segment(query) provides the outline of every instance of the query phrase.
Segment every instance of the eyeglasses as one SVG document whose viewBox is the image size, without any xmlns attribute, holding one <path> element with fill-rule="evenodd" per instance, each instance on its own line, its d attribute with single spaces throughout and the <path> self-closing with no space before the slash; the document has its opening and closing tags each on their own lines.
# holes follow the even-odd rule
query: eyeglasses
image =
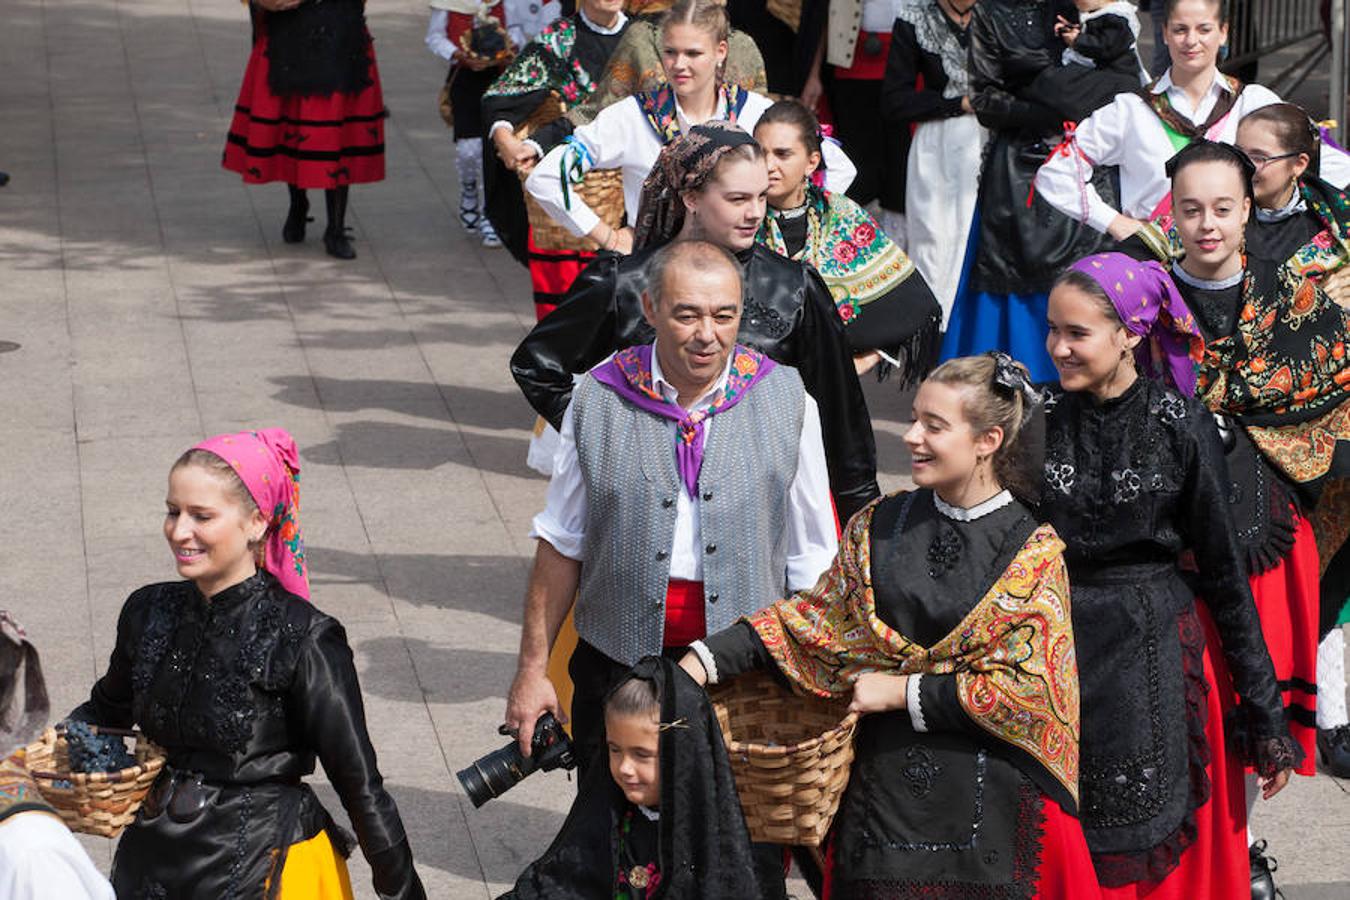
<svg viewBox="0 0 1350 900">
<path fill-rule="evenodd" d="M 1247 156 L 1258 170 L 1262 169 L 1270 163 L 1281 160 L 1295 157 L 1300 155 L 1300 151 L 1298 151 L 1272 156 L 1268 156 L 1258 152 L 1248 152 Z"/>
</svg>

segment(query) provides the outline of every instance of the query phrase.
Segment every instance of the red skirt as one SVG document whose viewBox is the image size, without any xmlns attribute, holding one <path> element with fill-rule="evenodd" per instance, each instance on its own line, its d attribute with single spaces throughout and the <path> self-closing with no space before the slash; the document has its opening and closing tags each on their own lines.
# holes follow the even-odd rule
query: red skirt
<svg viewBox="0 0 1350 900">
<path fill-rule="evenodd" d="M 240 174 L 246 183 L 284 182 L 302 189 L 324 189 L 383 180 L 385 174 L 384 151 L 384 119 L 386 114 L 372 44 L 370 68 L 371 85 L 355 94 L 279 97 L 268 86 L 267 33 L 260 29 L 247 65 L 223 155 L 223 168 Z"/>
<path fill-rule="evenodd" d="M 542 250 L 534 242 L 533 230 L 529 228 L 527 240 L 528 266 L 532 284 L 537 322 L 556 309 L 579 274 L 596 256 L 595 252 L 567 250 Z"/>
<path fill-rule="evenodd" d="M 1179 863 L 1161 882 L 1141 882 L 1100 890 L 1104 900 L 1245 900 L 1250 897 L 1250 873 L 1247 847 L 1245 789 L 1242 764 L 1228 746 L 1224 730 L 1224 715 L 1234 707 L 1231 679 L 1212 617 L 1202 601 L 1194 604 L 1205 638 L 1203 661 L 1205 682 L 1208 686 L 1205 713 L 1205 732 L 1210 758 L 1205 768 L 1211 787 L 1209 799 L 1195 810 L 1196 837 L 1181 855 Z"/>
<path fill-rule="evenodd" d="M 1276 567 L 1249 579 L 1264 636 L 1282 693 L 1291 733 L 1304 751 L 1304 761 L 1295 771 L 1300 775 L 1315 775 L 1316 701 L 1316 682 L 1320 592 L 1319 587 L 1319 555 L 1309 519 L 1297 517 L 1293 548 Z"/>
</svg>

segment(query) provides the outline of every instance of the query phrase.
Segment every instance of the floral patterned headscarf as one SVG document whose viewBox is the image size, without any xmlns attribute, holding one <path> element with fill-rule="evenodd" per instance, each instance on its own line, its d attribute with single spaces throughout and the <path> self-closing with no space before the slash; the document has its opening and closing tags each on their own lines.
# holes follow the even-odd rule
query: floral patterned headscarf
<svg viewBox="0 0 1350 900">
<path fill-rule="evenodd" d="M 299 521 L 299 457 L 295 441 L 285 429 L 270 428 L 215 436 L 192 448 L 210 452 L 227 462 L 245 484 L 259 509 L 268 520 L 269 528 L 265 541 L 263 567 L 273 574 L 288 592 L 309 600 L 309 589 L 304 543 Z"/>
<path fill-rule="evenodd" d="M 667 243 L 680 231 L 684 223 L 685 208 L 681 195 L 687 191 L 698 190 L 710 180 L 724 155 L 740 146 L 758 146 L 753 136 L 730 122 L 714 120 L 692 127 L 687 134 L 666 145 L 643 184 L 637 217 L 634 249 Z"/>
</svg>

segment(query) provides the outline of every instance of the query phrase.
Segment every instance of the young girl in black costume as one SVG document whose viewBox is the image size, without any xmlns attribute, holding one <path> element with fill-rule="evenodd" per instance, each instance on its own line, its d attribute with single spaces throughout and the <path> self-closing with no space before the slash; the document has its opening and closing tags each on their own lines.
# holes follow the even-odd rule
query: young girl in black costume
<svg viewBox="0 0 1350 900">
<path fill-rule="evenodd" d="M 718 724 L 706 695 L 676 664 L 661 657 L 646 657 L 607 697 L 605 707 L 607 765 L 591 765 L 560 833 L 546 852 L 523 872 L 513 889 L 500 900 L 588 900 L 599 897 L 639 900 L 658 895 L 669 900 L 738 900 L 771 896 L 758 881 L 749 838 Z"/>
</svg>

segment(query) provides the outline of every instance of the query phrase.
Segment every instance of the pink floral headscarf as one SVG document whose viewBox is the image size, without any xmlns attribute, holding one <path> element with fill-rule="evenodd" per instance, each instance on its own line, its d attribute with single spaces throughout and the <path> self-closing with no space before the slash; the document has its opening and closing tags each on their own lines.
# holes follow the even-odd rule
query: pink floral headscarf
<svg viewBox="0 0 1350 900">
<path fill-rule="evenodd" d="M 264 568 L 273 574 L 286 590 L 305 599 L 310 599 L 304 543 L 299 521 L 299 457 L 295 441 L 285 429 L 271 428 L 214 436 L 192 448 L 210 452 L 225 460 L 236 472 L 269 522 L 269 530 L 265 546 Z"/>
</svg>

